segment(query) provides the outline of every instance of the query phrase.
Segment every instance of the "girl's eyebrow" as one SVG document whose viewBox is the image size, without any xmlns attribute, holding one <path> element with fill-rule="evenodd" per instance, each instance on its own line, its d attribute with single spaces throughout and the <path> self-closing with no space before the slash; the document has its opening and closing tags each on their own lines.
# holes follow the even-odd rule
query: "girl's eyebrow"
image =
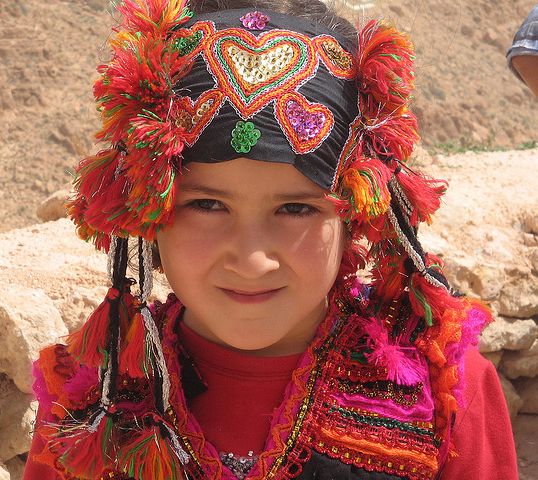
<svg viewBox="0 0 538 480">
<path fill-rule="evenodd" d="M 180 192 L 200 194 L 211 196 L 216 196 L 229 199 L 235 197 L 241 199 L 242 196 L 229 191 L 202 185 L 197 185 L 194 184 L 190 185 L 180 185 Z M 325 198 L 325 192 L 311 192 L 307 191 L 303 192 L 299 192 L 274 194 L 272 197 L 273 200 L 282 201 L 291 201 L 320 200 Z"/>
</svg>

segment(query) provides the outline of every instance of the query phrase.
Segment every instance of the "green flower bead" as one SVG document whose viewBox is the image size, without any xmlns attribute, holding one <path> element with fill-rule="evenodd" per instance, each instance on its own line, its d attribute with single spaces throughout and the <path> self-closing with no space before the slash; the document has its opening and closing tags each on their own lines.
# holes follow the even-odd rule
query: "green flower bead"
<svg viewBox="0 0 538 480">
<path fill-rule="evenodd" d="M 261 136 L 261 132 L 255 126 L 252 122 L 237 121 L 235 128 L 232 131 L 232 136 L 231 145 L 237 153 L 246 153 L 250 152 L 251 148 L 256 145 L 257 142 Z"/>
</svg>

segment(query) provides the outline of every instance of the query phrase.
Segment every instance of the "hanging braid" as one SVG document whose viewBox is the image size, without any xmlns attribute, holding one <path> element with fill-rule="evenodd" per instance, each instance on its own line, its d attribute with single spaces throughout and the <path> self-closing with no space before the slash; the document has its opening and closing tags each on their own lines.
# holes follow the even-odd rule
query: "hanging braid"
<svg viewBox="0 0 538 480">
<path fill-rule="evenodd" d="M 119 362 L 120 320 L 120 315 L 119 311 L 121 295 L 111 301 L 109 319 L 108 343 L 107 348 L 107 366 L 100 371 L 103 376 L 103 381 L 101 399 L 102 404 L 108 407 L 112 403 L 116 393 Z M 113 288 L 121 293 L 130 283 L 126 278 L 127 265 L 128 261 L 128 239 L 118 237 L 114 254 L 114 259 L 112 277 Z"/>
</svg>

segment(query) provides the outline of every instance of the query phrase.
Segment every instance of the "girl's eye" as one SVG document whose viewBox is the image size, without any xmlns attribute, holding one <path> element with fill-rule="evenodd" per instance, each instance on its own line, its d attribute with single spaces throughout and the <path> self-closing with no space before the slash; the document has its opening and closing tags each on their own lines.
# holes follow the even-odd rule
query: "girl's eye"
<svg viewBox="0 0 538 480">
<path fill-rule="evenodd" d="M 318 209 L 310 205 L 305 204 L 301 203 L 287 203 L 279 208 L 278 212 L 289 215 L 302 217 L 303 216 L 313 215 L 319 211 Z"/>
<path fill-rule="evenodd" d="M 224 205 L 219 201 L 211 199 L 196 199 L 188 202 L 186 206 L 194 210 L 205 212 L 220 211 L 225 209 Z"/>
</svg>

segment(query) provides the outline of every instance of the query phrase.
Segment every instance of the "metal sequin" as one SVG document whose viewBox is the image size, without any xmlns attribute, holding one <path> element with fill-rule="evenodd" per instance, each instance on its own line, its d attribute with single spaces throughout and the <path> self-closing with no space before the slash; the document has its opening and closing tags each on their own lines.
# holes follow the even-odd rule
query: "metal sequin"
<svg viewBox="0 0 538 480">
<path fill-rule="evenodd" d="M 345 52 L 341 46 L 332 42 L 326 41 L 321 44 L 324 50 L 328 57 L 332 60 L 335 65 L 344 70 L 348 70 L 352 68 L 352 62 L 350 56 Z"/>
<path fill-rule="evenodd" d="M 250 30 L 260 30 L 264 29 L 267 23 L 270 19 L 268 16 L 258 11 L 253 11 L 255 12 L 250 12 L 241 17 L 240 19 L 244 27 Z"/>
<path fill-rule="evenodd" d="M 283 44 L 265 53 L 250 53 L 233 45 L 228 48 L 228 53 L 237 72 L 242 80 L 252 85 L 255 85 L 266 81 L 277 75 L 289 65 L 293 60 L 293 48 L 289 45 Z"/>
<path fill-rule="evenodd" d="M 312 113 L 305 111 L 301 105 L 295 101 L 291 100 L 286 105 L 286 115 L 289 120 L 292 127 L 301 141 L 307 141 L 317 136 L 322 128 L 326 120 L 326 116 L 320 112 L 316 112 Z"/>
</svg>

